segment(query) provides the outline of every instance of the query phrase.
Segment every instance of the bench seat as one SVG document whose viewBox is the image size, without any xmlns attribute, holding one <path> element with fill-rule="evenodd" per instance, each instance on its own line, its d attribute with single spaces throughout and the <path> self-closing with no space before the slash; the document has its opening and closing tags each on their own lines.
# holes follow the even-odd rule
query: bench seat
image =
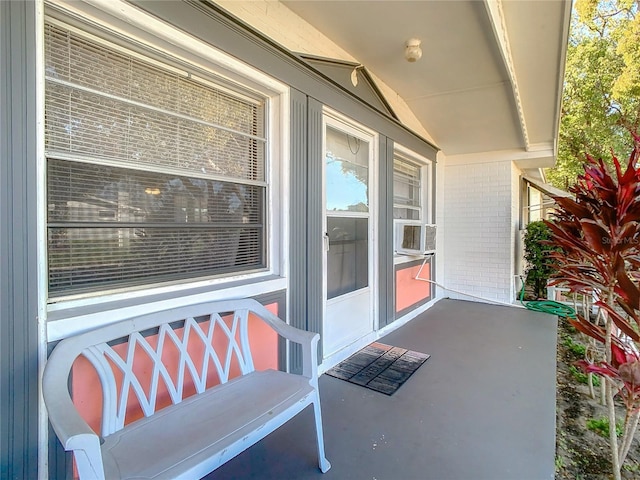
<svg viewBox="0 0 640 480">
<path fill-rule="evenodd" d="M 248 374 L 189 398 L 177 405 L 167 407 L 110 435 L 101 447 L 106 478 L 139 479 L 200 478 L 241 452 L 308 405 L 313 389 L 306 378 L 272 370 L 267 370 Z M 264 428 L 267 424 L 276 422 L 269 428 Z"/>
<path fill-rule="evenodd" d="M 65 450 L 73 452 L 80 480 L 201 478 L 277 429 L 309 405 L 313 406 L 318 465 L 323 474 L 332 467 L 325 456 L 317 372 L 317 346 L 320 335 L 291 327 L 254 299 L 236 299 L 183 306 L 146 314 L 96 328 L 60 341 L 47 360 L 42 378 L 42 390 L 51 425 Z M 254 321 L 261 320 L 273 329 L 281 338 L 300 345 L 301 375 L 273 370 L 255 371 L 248 330 L 249 317 Z M 85 357 L 98 375 L 102 391 L 100 437 L 80 414 L 72 398 L 69 383 L 75 361 L 80 356 Z M 128 412 L 135 412 L 136 404 L 144 414 L 141 418 L 129 419 Z M 171 405 L 161 408 L 157 405 L 166 403 L 168 393 Z"/>
</svg>

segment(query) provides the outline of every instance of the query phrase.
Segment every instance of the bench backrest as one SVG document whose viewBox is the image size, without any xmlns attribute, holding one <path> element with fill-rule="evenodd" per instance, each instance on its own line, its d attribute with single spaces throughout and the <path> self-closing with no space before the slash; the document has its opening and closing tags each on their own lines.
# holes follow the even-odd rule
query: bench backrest
<svg viewBox="0 0 640 480">
<path fill-rule="evenodd" d="M 165 405 L 157 405 L 159 389 L 167 390 L 172 404 L 177 404 L 192 394 L 205 392 L 213 377 L 216 383 L 226 383 L 234 373 L 243 375 L 254 371 L 248 336 L 248 317 L 255 303 L 246 299 L 180 308 L 146 315 L 114 324 L 73 338 L 79 351 L 67 347 L 68 355 L 81 354 L 89 360 L 99 376 L 103 392 L 103 406 L 101 430 L 102 437 L 124 428 L 131 394 L 135 396 L 144 416 L 150 416 Z"/>
</svg>

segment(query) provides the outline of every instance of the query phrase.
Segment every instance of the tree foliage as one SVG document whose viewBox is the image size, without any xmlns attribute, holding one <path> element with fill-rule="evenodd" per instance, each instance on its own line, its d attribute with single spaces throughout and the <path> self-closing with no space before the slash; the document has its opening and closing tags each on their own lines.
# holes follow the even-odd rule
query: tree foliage
<svg viewBox="0 0 640 480">
<path fill-rule="evenodd" d="M 640 167 L 640 136 L 632 134 L 634 140 L 626 169 L 613 157 L 614 168 L 610 171 L 601 160 L 588 156 L 584 172 L 570 190 L 576 198 L 554 197 L 557 205 L 553 221 L 546 223 L 551 231 L 551 243 L 559 247 L 559 251 L 550 253 L 558 269 L 554 281 L 582 295 L 596 293 L 600 300 L 596 303 L 605 320 L 604 328 L 596 321 L 579 313 L 570 321 L 578 329 L 605 345 L 605 357 L 595 362 L 580 362 L 586 372 L 599 374 L 606 378 L 606 391 L 610 430 L 609 432 L 614 479 L 621 480 L 620 468 L 628 453 L 640 419 L 640 274 Z M 620 396 L 626 408 L 623 437 L 619 445 L 615 429 L 616 419 L 613 396 Z"/>
<path fill-rule="evenodd" d="M 550 253 L 558 249 L 549 243 L 551 236 L 551 231 L 543 221 L 536 221 L 528 223 L 524 237 L 524 242 L 525 260 L 527 264 L 526 272 L 526 284 L 533 288 L 533 293 L 536 298 L 546 298 L 546 293 L 547 281 L 556 271 L 550 257 Z"/>
<path fill-rule="evenodd" d="M 629 156 L 629 145 L 633 143 L 629 132 L 638 130 L 640 120 L 640 0 L 576 0 L 568 49 L 559 136 L 557 166 L 547 171 L 548 181 L 561 188 L 567 188 L 575 183 L 577 178 L 583 171 L 586 151 L 596 158 L 602 158 L 612 167 L 611 156 L 625 157 Z"/>
</svg>

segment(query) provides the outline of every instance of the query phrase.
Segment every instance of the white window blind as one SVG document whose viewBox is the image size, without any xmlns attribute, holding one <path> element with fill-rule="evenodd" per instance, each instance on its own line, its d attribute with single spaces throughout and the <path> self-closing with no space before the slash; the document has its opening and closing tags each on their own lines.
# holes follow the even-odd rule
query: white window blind
<svg viewBox="0 0 640 480">
<path fill-rule="evenodd" d="M 396 154 L 394 158 L 394 188 L 393 192 L 394 204 L 394 219 L 421 220 L 422 216 L 422 201 L 421 203 L 422 191 L 421 166 Z"/>
<path fill-rule="evenodd" d="M 48 252 L 50 297 L 118 287 L 266 269 L 266 199 L 265 156 L 264 99 L 198 82 L 177 71 L 97 41 L 55 25 L 45 25 L 46 90 L 45 111 L 45 138 L 48 179 Z"/>
</svg>

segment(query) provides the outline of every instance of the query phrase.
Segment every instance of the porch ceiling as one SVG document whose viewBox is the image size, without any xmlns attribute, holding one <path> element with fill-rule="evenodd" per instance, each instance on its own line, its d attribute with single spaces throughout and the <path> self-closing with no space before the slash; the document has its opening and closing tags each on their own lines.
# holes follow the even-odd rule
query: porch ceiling
<svg viewBox="0 0 640 480">
<path fill-rule="evenodd" d="M 420 1 L 282 0 L 285 5 L 345 49 L 403 97 L 437 145 L 448 155 L 453 155 L 502 150 L 540 151 L 542 156 L 554 155 L 571 3 L 567 0 L 501 0 Z M 405 41 L 414 37 L 422 40 L 423 57 L 419 62 L 409 63 L 403 57 Z"/>
</svg>

